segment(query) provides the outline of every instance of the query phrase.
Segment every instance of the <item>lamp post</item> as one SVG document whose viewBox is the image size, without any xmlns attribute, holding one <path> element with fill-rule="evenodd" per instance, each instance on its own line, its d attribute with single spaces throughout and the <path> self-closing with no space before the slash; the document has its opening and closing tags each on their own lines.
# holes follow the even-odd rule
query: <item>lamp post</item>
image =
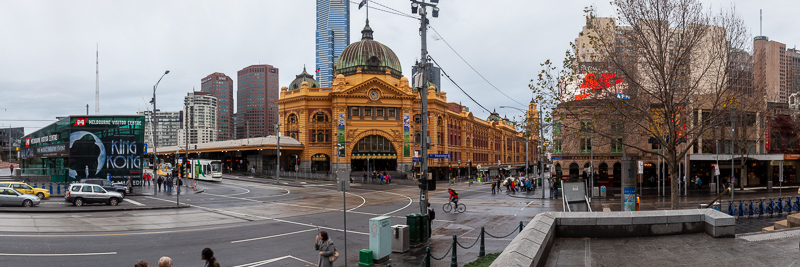
<svg viewBox="0 0 800 267">
<path fill-rule="evenodd" d="M 719 126 L 715 126 L 715 142 L 716 152 L 715 156 L 716 160 L 716 169 L 719 169 L 719 142 L 718 138 L 719 134 Z M 720 181 L 719 176 L 715 170 L 714 172 L 716 180 L 715 193 L 719 194 Z"/>
<path fill-rule="evenodd" d="M 735 132 L 735 115 L 736 107 L 734 106 L 732 107 L 731 108 L 731 169 L 732 175 L 730 176 L 734 179 L 732 179 L 730 189 L 731 187 L 731 200 L 733 203 L 734 199 L 734 190 L 735 179 L 734 154 L 735 150 L 734 146 Z"/>
<path fill-rule="evenodd" d="M 167 70 L 165 72 L 159 79 L 153 88 L 153 97 L 151 102 L 153 103 L 153 111 L 152 115 L 153 125 L 153 150 L 154 158 L 153 156 L 154 161 L 153 166 L 154 174 L 157 176 L 158 161 L 157 156 L 157 148 L 158 144 L 157 139 L 157 123 L 158 121 L 156 115 L 157 111 L 156 106 L 156 93 L 157 87 L 164 76 L 171 71 Z M 154 188 L 154 194 L 157 189 L 158 188 Z"/>
</svg>

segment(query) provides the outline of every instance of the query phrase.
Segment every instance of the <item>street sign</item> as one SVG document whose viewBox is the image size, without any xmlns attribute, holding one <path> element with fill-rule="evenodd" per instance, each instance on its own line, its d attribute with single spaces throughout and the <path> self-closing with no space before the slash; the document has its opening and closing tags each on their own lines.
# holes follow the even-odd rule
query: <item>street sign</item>
<svg viewBox="0 0 800 267">
<path fill-rule="evenodd" d="M 499 159 L 497 162 L 498 165 L 501 165 L 501 161 Z"/>
<path fill-rule="evenodd" d="M 643 174 L 643 161 L 638 161 L 638 174 Z"/>
<path fill-rule="evenodd" d="M 719 166 L 715 165 L 714 167 L 715 175 L 719 176 L 720 174 Z"/>
<path fill-rule="evenodd" d="M 451 159 L 450 154 L 429 154 L 429 159 Z"/>
<path fill-rule="evenodd" d="M 477 165 L 477 169 L 481 169 L 481 165 Z"/>
<path fill-rule="evenodd" d="M 458 164 L 461 164 L 461 160 L 458 160 Z"/>
<path fill-rule="evenodd" d="M 144 151 L 145 155 L 147 152 L 147 148 L 148 146 L 146 142 L 144 145 Z"/>
</svg>

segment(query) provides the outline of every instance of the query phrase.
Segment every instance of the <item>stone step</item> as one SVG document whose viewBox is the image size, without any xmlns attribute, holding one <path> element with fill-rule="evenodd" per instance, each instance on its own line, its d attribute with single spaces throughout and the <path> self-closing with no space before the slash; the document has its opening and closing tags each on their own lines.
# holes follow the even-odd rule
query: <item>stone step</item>
<svg viewBox="0 0 800 267">
<path fill-rule="evenodd" d="M 786 220 L 782 220 L 780 221 L 776 221 L 774 224 L 774 229 L 776 230 L 785 229 L 789 228 L 788 221 Z"/>
<path fill-rule="evenodd" d="M 768 226 L 770 227 L 766 227 L 762 228 L 762 231 L 772 231 L 774 230 L 774 226 Z"/>
<path fill-rule="evenodd" d="M 800 213 L 795 213 L 797 214 L 794 214 L 787 216 L 787 220 L 789 224 L 789 227 L 800 227 Z"/>
</svg>

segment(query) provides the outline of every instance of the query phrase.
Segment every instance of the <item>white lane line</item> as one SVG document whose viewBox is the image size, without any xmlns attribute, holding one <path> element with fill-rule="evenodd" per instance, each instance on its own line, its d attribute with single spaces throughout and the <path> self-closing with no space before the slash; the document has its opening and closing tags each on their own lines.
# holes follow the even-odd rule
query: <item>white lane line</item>
<svg viewBox="0 0 800 267">
<path fill-rule="evenodd" d="M 287 223 L 311 227 L 318 227 L 324 229 L 335 231 L 343 232 L 345 230 L 335 228 L 319 226 L 316 225 L 290 221 L 274 218 L 265 217 L 256 215 L 239 213 L 237 212 L 208 208 L 193 204 L 187 204 L 190 206 L 199 208 L 205 210 L 223 214 L 228 213 L 228 216 L 236 217 L 237 216 L 252 217 L 264 220 L 270 220 L 278 222 L 282 222 Z M 354 233 L 364 235 L 369 235 L 368 233 L 360 232 L 349 230 L 348 233 Z M 172 201 L 148 196 L 150 198 L 163 201 L 172 203 Z"/>
<path fill-rule="evenodd" d="M 135 205 L 140 206 L 145 206 L 145 205 L 139 202 L 133 200 L 127 199 L 123 201 L 129 202 Z"/>
<path fill-rule="evenodd" d="M 349 194 L 357 196 L 362 199 L 362 203 L 356 207 L 348 210 L 348 211 L 352 211 L 356 209 L 361 207 L 362 206 L 366 203 L 366 199 L 363 197 L 357 194 L 347 192 L 347 194 Z"/>
<path fill-rule="evenodd" d="M 383 192 L 386 193 L 397 195 L 404 197 L 406 197 L 409 201 L 409 203 L 405 206 L 402 208 L 386 213 L 382 214 L 383 215 L 388 215 L 402 210 L 410 206 L 413 202 L 413 201 L 411 198 L 404 195 L 392 192 L 386 191 Z"/>
<path fill-rule="evenodd" d="M 529 202 L 524 206 L 516 213 L 513 215 L 515 216 L 519 215 L 518 214 L 532 203 L 534 202 L 532 201 Z"/>
<path fill-rule="evenodd" d="M 286 259 L 294 259 L 307 264 L 312 265 L 316 265 L 316 263 L 314 263 L 304 260 L 298 258 L 290 255 L 289 256 L 285 256 L 267 260 L 252 263 L 241 265 L 233 266 L 236 267 L 254 267 L 263 265 L 275 262 Z"/>
<path fill-rule="evenodd" d="M 0 253 L 0 256 L 14 256 L 35 257 L 42 257 L 63 256 L 86 256 L 107 255 L 115 255 L 118 253 L 116 252 L 105 252 L 101 253 L 84 253 L 62 254 L 18 254 L 4 253 Z"/>
<path fill-rule="evenodd" d="M 233 187 L 245 190 L 246 192 L 243 193 L 229 194 L 229 196 L 241 195 L 245 194 L 250 193 L 250 190 L 247 189 L 242 187 L 230 185 L 221 184 L 222 186 Z"/>
<path fill-rule="evenodd" d="M 294 234 L 312 231 L 316 230 L 316 228 L 311 228 L 313 229 L 310 229 L 298 231 L 287 233 L 269 236 L 254 238 L 242 240 L 234 241 L 230 242 L 232 243 L 236 243 L 252 241 L 271 238 L 284 236 Z"/>
</svg>

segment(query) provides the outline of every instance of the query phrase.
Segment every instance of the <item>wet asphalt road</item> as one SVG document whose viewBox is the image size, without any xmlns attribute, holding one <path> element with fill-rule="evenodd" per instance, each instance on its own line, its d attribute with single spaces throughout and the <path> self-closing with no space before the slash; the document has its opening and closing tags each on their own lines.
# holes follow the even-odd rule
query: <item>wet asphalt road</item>
<svg viewBox="0 0 800 267">
<path fill-rule="evenodd" d="M 328 232 L 342 255 L 334 266 L 344 266 L 344 238 L 343 227 L 347 229 L 347 266 L 356 266 L 358 259 L 357 250 L 370 248 L 367 233 L 368 219 L 382 215 L 392 216 L 392 225 L 405 223 L 405 214 L 419 212 L 419 190 L 413 186 L 385 185 L 354 185 L 347 197 L 347 227 L 342 220 L 342 192 L 336 192 L 333 185 L 279 186 L 241 181 L 227 180 L 220 183 L 200 183 L 205 192 L 196 194 L 192 191 L 181 194 L 181 203 L 190 204 L 195 212 L 190 216 L 184 212 L 165 211 L 158 218 L 161 223 L 173 223 L 174 227 L 148 230 L 146 226 L 137 225 L 137 212 L 120 213 L 115 223 L 130 224 L 132 230 L 111 232 L 86 229 L 82 231 L 18 232 L 0 232 L 0 254 L 6 266 L 129 266 L 140 260 L 146 260 L 154 267 L 161 256 L 168 256 L 174 259 L 174 266 L 202 266 L 200 251 L 206 247 L 212 248 L 223 266 L 315 266 L 318 258 L 312 243 L 318 226 Z M 461 202 L 468 206 L 464 214 L 444 213 L 440 207 L 447 201 L 446 186 L 430 194 L 431 202 L 438 212 L 431 245 L 434 256 L 440 257 L 448 249 L 454 234 L 465 246 L 473 243 L 482 226 L 493 235 L 505 235 L 516 230 L 520 221 L 527 222 L 538 212 L 558 210 L 557 201 L 516 198 L 503 194 L 491 195 L 489 185 L 475 185 L 455 185 L 461 196 Z M 420 249 L 404 254 L 391 254 L 392 266 L 417 266 L 421 260 Z M 487 253 L 500 251 L 515 237 L 513 233 L 508 239 L 486 239 Z M 459 266 L 477 258 L 478 246 L 467 250 L 459 249 Z M 149 201 L 175 202 L 177 196 L 158 193 L 153 196 L 144 196 Z M 35 220 L 54 229 L 61 223 L 57 218 Z M 446 260 L 434 262 L 433 266 L 449 266 L 449 255 Z M 77 227 L 64 227 L 70 229 L 81 229 Z M 71 219 L 70 223 L 81 223 Z"/>
</svg>

